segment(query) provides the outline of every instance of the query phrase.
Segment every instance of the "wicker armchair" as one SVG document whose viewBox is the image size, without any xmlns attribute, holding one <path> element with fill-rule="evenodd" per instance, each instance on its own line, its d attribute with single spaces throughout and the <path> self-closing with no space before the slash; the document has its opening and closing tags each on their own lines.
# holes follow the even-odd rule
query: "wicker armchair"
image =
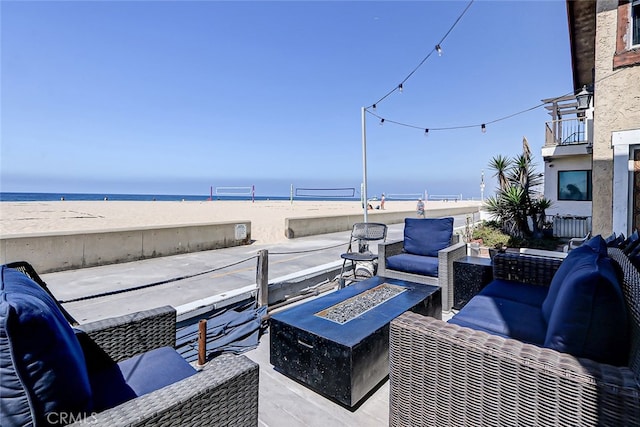
<svg viewBox="0 0 640 427">
<path fill-rule="evenodd" d="M 258 366 L 244 356 L 222 355 L 211 361 L 197 374 L 157 391 L 134 399 L 116 407 L 88 417 L 72 425 L 137 426 L 165 425 L 196 426 L 249 426 L 258 424 Z M 176 312 L 171 306 L 160 308 L 123 316 L 80 325 L 76 327 L 86 333 L 92 342 L 116 362 L 162 346 L 175 346 L 176 332 Z M 93 352 L 90 348 L 85 350 L 89 355 Z"/>
<path fill-rule="evenodd" d="M 174 383 L 97 413 L 83 414 L 56 414 L 48 421 L 58 425 L 63 424 L 101 426 L 207 426 L 249 426 L 258 424 L 258 388 L 259 374 L 258 365 L 244 356 L 222 355 L 209 362 L 198 372 Z M 75 326 L 76 334 L 88 371 L 96 371 L 108 364 L 125 360 L 137 355 L 165 347 L 176 347 L 176 310 L 169 306 L 159 308 Z M 11 425 L 11 414 L 2 412 L 12 408 L 10 401 L 14 395 L 2 396 L 0 419 L 7 415 L 8 425 Z M 38 274 L 30 268 L 17 268 L 32 279 Z M 157 372 L 158 377 L 165 375 L 169 372 Z M 45 282 L 34 280 L 42 286 Z"/>
<path fill-rule="evenodd" d="M 386 259 L 394 255 L 397 255 L 403 252 L 403 240 L 379 244 L 378 248 L 378 269 L 377 274 L 384 277 L 410 281 L 412 282 L 440 286 L 442 289 L 442 311 L 450 311 L 453 304 L 453 262 L 456 260 L 466 256 L 466 244 L 460 241 L 460 236 L 453 233 L 450 246 L 446 247 L 438 252 L 438 276 L 434 277 L 406 272 L 387 268 Z"/>
<path fill-rule="evenodd" d="M 640 274 L 619 249 L 609 249 L 609 254 L 621 268 L 623 275 L 622 287 L 631 325 L 631 344 L 627 366 L 617 367 L 571 356 L 567 354 L 443 322 L 439 320 L 410 313 L 406 313 L 392 321 L 390 333 L 390 426 L 492 426 L 515 425 L 576 426 L 640 426 Z M 549 275 L 550 268 L 537 268 L 535 260 L 528 259 L 526 274 L 519 270 L 518 261 L 505 264 L 501 274 L 510 274 L 513 278 L 528 277 L 535 283 L 534 275 Z M 540 257 L 541 262 L 551 262 Z"/>
</svg>

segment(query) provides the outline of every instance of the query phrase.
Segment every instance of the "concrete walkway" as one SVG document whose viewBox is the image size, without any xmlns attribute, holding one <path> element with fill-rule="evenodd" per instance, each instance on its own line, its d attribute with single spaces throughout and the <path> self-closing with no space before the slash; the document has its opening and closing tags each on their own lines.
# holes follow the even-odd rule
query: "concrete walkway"
<svg viewBox="0 0 640 427">
<path fill-rule="evenodd" d="M 330 264 L 341 265 L 340 255 L 347 249 L 350 232 L 334 233 L 293 239 L 276 245 L 251 245 L 191 253 L 117 264 L 44 274 L 41 276 L 56 297 L 63 302 L 64 307 L 81 323 L 93 321 L 166 305 L 176 307 L 179 317 L 182 313 L 217 300 L 228 298 L 255 290 L 256 286 L 257 252 L 263 249 L 269 250 L 269 284 L 276 282 L 281 278 L 294 276 Z M 388 227 L 388 241 L 401 240 L 403 235 L 403 224 L 395 224 Z M 141 286 L 152 285 L 142 289 L 87 299 L 82 298 Z M 455 216 L 454 228 L 464 227 L 466 215 Z"/>
</svg>

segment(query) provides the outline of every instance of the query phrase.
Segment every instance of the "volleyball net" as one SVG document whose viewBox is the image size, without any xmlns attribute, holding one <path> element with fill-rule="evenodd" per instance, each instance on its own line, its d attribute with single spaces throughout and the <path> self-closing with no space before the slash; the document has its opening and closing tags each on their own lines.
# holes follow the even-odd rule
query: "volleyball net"
<svg viewBox="0 0 640 427">
<path fill-rule="evenodd" d="M 255 194 L 255 186 L 229 186 L 227 187 L 215 187 L 215 195 L 217 196 L 237 198 L 246 198 L 254 200 Z"/>
<path fill-rule="evenodd" d="M 292 186 L 291 198 L 312 198 L 317 199 L 328 198 L 354 198 L 356 194 L 356 190 L 355 187 L 334 188 L 306 188 L 296 187 L 295 190 Z"/>
<path fill-rule="evenodd" d="M 457 201 L 462 200 L 462 194 L 452 195 L 435 195 L 429 194 L 428 196 L 428 200 L 441 201 Z"/>
<path fill-rule="evenodd" d="M 423 193 L 406 193 L 400 194 L 396 193 L 392 193 L 390 194 L 386 194 L 385 197 L 388 200 L 396 200 L 401 201 L 412 200 L 416 200 L 419 198 L 423 198 Z"/>
</svg>

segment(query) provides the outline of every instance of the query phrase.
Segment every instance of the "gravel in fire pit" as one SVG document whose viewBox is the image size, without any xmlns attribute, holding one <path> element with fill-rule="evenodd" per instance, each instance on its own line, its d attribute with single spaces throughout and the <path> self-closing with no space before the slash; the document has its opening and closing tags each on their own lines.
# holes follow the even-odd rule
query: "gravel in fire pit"
<svg viewBox="0 0 640 427">
<path fill-rule="evenodd" d="M 407 290 L 400 286 L 383 283 L 383 284 L 357 295 L 317 313 L 315 315 L 338 323 L 343 324 L 359 316 L 367 311 Z"/>
</svg>

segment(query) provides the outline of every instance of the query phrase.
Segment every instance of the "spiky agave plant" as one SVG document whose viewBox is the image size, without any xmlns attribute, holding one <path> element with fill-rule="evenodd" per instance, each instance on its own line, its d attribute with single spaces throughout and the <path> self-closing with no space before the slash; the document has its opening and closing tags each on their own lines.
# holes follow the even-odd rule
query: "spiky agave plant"
<svg viewBox="0 0 640 427">
<path fill-rule="evenodd" d="M 543 198 L 541 193 L 535 189 L 542 184 L 542 174 L 536 172 L 526 138 L 523 138 L 523 154 L 511 159 L 501 155 L 495 156 L 489 163 L 489 167 L 497 172 L 493 175 L 498 179 L 499 186 L 494 197 L 489 197 L 486 201 L 487 210 L 502 224 L 503 231 L 515 237 L 537 237 L 542 235 L 541 230 L 545 217 L 545 209 L 551 206 L 551 201 Z M 531 218 L 532 230 L 530 226 L 529 218 Z"/>
</svg>

